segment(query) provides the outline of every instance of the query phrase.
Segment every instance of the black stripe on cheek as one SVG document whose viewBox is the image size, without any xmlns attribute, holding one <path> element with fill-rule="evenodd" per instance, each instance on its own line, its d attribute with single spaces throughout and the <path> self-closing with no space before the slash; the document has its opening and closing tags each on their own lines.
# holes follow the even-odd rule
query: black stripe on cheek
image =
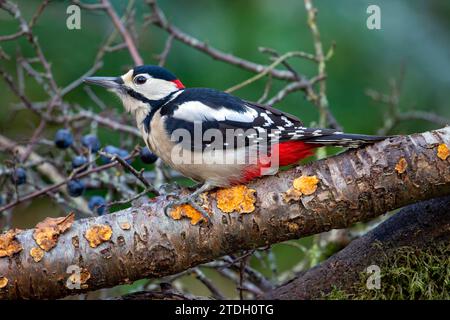
<svg viewBox="0 0 450 320">
<path fill-rule="evenodd" d="M 172 92 L 172 93 L 165 97 L 165 98 L 158 100 L 151 100 L 147 99 L 146 103 L 149 103 L 150 109 L 149 113 L 147 115 L 144 119 L 143 122 L 145 131 L 148 135 L 150 132 L 150 124 L 157 110 L 163 110 L 161 109 L 168 100 L 172 97 L 175 92 Z M 163 116 L 162 112 L 160 116 Z"/>
<path fill-rule="evenodd" d="M 137 92 L 130 88 L 127 88 L 125 89 L 127 94 L 135 99 L 145 103 L 151 103 L 151 100 L 148 99 L 141 94 Z"/>
<path fill-rule="evenodd" d="M 143 123 L 145 132 L 148 134 L 150 133 L 150 124 L 152 119 L 154 115 L 157 110 L 156 108 L 152 108 L 145 118 L 144 117 Z"/>
</svg>

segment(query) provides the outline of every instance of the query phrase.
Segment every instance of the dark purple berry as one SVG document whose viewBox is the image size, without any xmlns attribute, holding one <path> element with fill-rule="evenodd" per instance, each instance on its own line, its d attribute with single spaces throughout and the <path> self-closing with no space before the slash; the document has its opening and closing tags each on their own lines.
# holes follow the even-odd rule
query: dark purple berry
<svg viewBox="0 0 450 320">
<path fill-rule="evenodd" d="M 69 195 L 73 197 L 77 197 L 82 195 L 85 189 L 85 186 L 83 182 L 79 180 L 70 180 L 67 184 L 67 188 Z"/>
<path fill-rule="evenodd" d="M 97 215 L 102 215 L 105 213 L 106 207 L 106 201 L 104 197 L 100 196 L 92 196 L 89 201 L 88 204 L 89 209 L 95 213 L 99 214 Z"/>
<path fill-rule="evenodd" d="M 13 172 L 11 177 L 14 184 L 19 185 L 25 184 L 27 180 L 27 177 L 25 169 L 21 168 L 16 168 Z"/>
<path fill-rule="evenodd" d="M 114 155 L 116 155 L 124 159 L 128 157 L 130 155 L 128 151 L 123 149 L 121 149 L 111 145 L 109 145 L 104 148 L 104 152 Z M 102 162 L 106 164 L 111 162 L 111 158 L 106 156 L 101 156 L 101 158 Z M 127 163 L 131 163 L 131 159 L 129 159 L 128 158 Z"/>
<path fill-rule="evenodd" d="M 140 153 L 140 158 L 142 161 L 143 162 L 147 164 L 153 164 L 158 158 L 155 154 L 150 151 L 148 147 L 143 147 L 145 148 L 141 148 Z"/>
<path fill-rule="evenodd" d="M 100 141 L 99 140 L 95 135 L 89 134 L 84 136 L 83 136 L 81 140 L 82 145 L 87 148 L 93 153 L 95 153 L 99 151 L 101 147 Z"/>
<path fill-rule="evenodd" d="M 84 156 L 78 155 L 80 156 L 75 156 L 72 160 L 72 168 L 75 169 L 80 167 L 84 165 L 88 162 L 88 159 Z"/>
<path fill-rule="evenodd" d="M 103 150 L 106 154 L 107 153 L 114 155 L 118 155 L 119 149 L 116 147 L 111 145 L 107 145 Z M 101 161 L 106 164 L 111 162 L 111 158 L 106 156 L 101 155 Z"/>
<path fill-rule="evenodd" d="M 56 146 L 61 149 L 65 149 L 69 147 L 73 144 L 73 137 L 71 133 L 68 129 L 60 129 L 56 132 L 54 141 Z"/>
</svg>

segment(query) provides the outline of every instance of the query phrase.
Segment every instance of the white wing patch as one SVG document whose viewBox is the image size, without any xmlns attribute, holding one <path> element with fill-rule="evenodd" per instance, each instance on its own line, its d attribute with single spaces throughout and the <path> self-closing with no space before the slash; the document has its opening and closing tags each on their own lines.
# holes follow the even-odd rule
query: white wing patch
<svg viewBox="0 0 450 320">
<path fill-rule="evenodd" d="M 257 111 L 251 108 L 244 106 L 246 112 L 239 112 L 229 109 L 223 107 L 216 109 L 210 107 L 198 101 L 188 101 L 180 104 L 173 114 L 174 119 L 175 118 L 193 122 L 207 120 L 225 121 L 226 120 L 242 122 L 247 122 L 245 123 L 253 122 L 258 115 Z"/>
<path fill-rule="evenodd" d="M 264 113 L 261 113 L 261 115 L 265 120 L 265 124 L 264 122 L 263 126 L 267 127 L 265 126 L 270 126 L 275 123 L 274 122 L 269 116 L 267 112 L 266 113 L 262 112 Z"/>
<path fill-rule="evenodd" d="M 281 116 L 281 119 L 285 122 L 285 126 L 288 127 L 294 126 L 294 123 L 289 120 L 288 120 L 286 116 Z"/>
</svg>

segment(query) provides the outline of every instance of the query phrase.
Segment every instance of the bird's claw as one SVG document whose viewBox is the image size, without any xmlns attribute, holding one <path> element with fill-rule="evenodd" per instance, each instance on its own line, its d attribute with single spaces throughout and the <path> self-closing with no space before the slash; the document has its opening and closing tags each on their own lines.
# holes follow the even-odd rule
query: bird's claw
<svg viewBox="0 0 450 320">
<path fill-rule="evenodd" d="M 161 185 L 158 189 L 160 195 L 168 197 L 170 196 L 174 196 L 180 192 L 181 191 L 181 187 L 175 182 L 171 183 L 166 183 Z"/>
<path fill-rule="evenodd" d="M 169 209 L 173 208 L 173 207 L 185 204 L 189 204 L 190 205 L 196 210 L 200 213 L 207 223 L 207 224 L 211 224 L 211 221 L 208 212 L 201 206 L 194 201 L 198 198 L 198 194 L 194 196 L 192 195 L 181 198 L 175 199 L 169 201 L 164 208 L 164 212 L 167 217 L 171 217 L 169 213 Z"/>
</svg>

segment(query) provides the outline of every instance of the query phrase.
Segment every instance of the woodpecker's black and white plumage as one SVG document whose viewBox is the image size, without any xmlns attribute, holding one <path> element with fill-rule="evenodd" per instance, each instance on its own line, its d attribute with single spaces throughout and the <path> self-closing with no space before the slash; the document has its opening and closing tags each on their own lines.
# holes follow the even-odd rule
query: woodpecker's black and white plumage
<svg viewBox="0 0 450 320">
<path fill-rule="evenodd" d="M 85 82 L 106 87 L 117 94 L 123 102 L 125 109 L 135 115 L 137 124 L 148 147 L 166 163 L 184 175 L 204 184 L 194 195 L 216 186 L 223 187 L 246 182 L 267 173 L 276 173 L 278 167 L 293 164 L 312 154 L 313 149 L 327 144 L 352 148 L 382 140 L 382 137 L 343 133 L 332 129 L 306 128 L 298 118 L 274 108 L 247 101 L 221 91 L 205 88 L 186 88 L 176 76 L 162 67 L 147 65 L 135 67 L 120 77 L 88 77 Z M 202 161 L 179 161 L 180 152 L 185 157 Z M 189 133 L 192 139 L 181 139 L 179 132 Z M 272 166 L 273 154 L 277 154 L 277 166 Z M 213 161 L 219 159 L 237 159 L 241 161 Z M 214 156 L 219 158 L 212 159 L 211 145 L 214 145 Z M 221 140 L 216 137 L 219 132 L 225 137 Z M 231 133 L 235 135 L 231 140 L 227 138 Z M 240 142 L 236 143 L 237 137 L 241 137 Z M 217 150 L 218 144 L 224 148 Z M 211 137 L 210 132 L 214 132 L 214 138 Z"/>
</svg>

